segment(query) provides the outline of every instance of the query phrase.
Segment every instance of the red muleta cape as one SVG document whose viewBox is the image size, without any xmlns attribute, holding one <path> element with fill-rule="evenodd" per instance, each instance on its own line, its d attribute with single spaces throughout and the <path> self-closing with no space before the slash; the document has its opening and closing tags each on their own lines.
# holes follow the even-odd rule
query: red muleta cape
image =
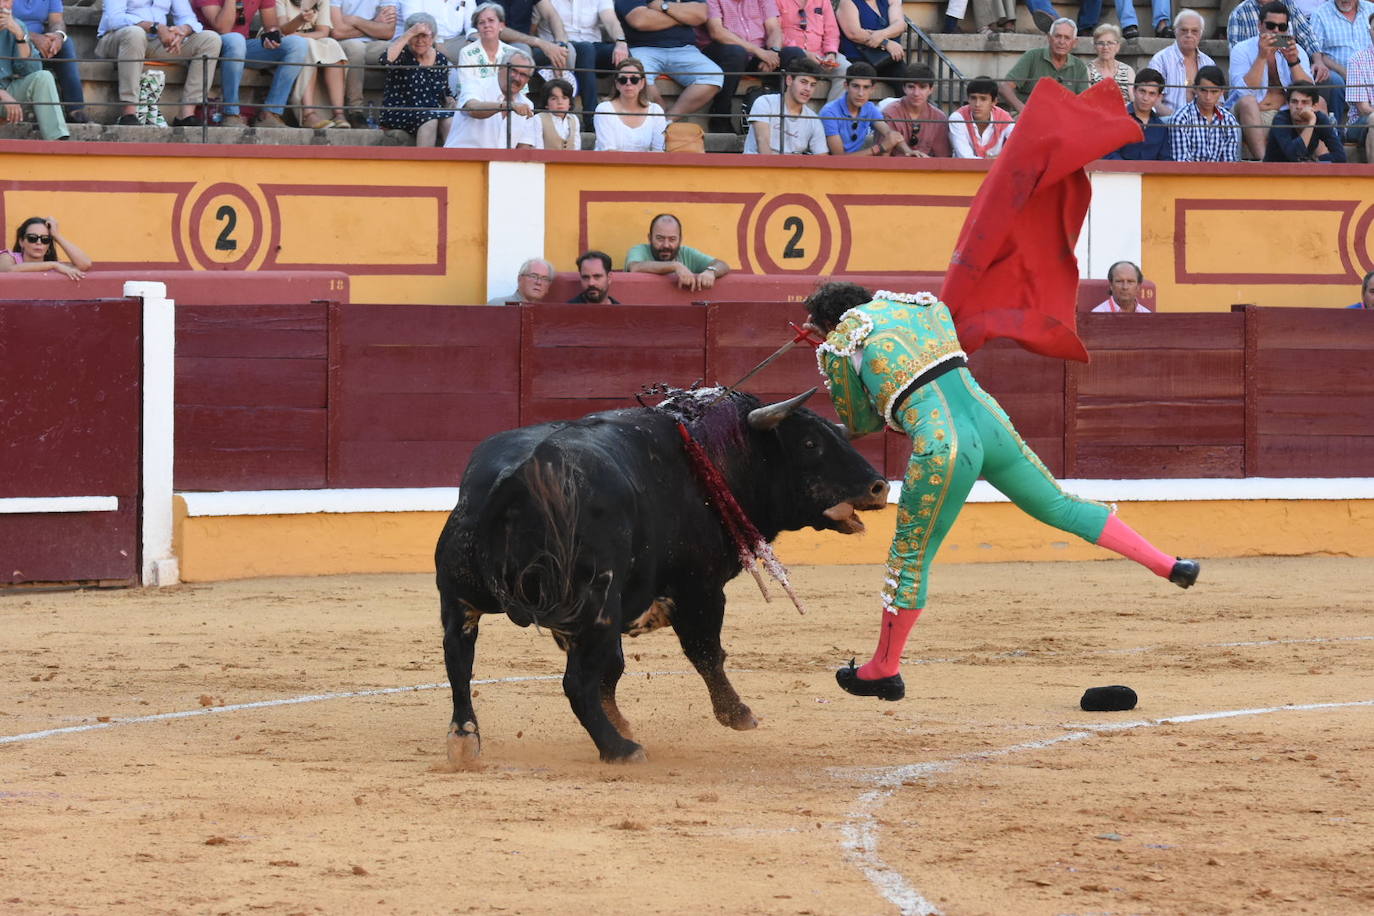
<svg viewBox="0 0 1374 916">
<path fill-rule="evenodd" d="M 1079 278 L 1074 248 L 1092 193 L 1082 166 L 1124 145 L 1142 139 L 1142 129 L 1123 107 L 1119 88 L 1114 80 L 1104 80 L 1078 95 L 1047 78 L 1039 80 L 1001 155 L 997 158 L 977 194 L 959 236 L 942 289 L 942 298 L 951 310 L 963 348 L 971 354 L 991 338 L 1006 337 L 1041 355 L 1088 362 L 1088 354 L 1076 332 L 1076 301 Z"/>
</svg>

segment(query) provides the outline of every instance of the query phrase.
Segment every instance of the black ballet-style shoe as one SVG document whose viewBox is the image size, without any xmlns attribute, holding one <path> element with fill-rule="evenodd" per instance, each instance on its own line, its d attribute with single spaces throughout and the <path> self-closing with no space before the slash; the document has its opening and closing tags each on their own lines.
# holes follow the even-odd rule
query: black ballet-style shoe
<svg viewBox="0 0 1374 916">
<path fill-rule="evenodd" d="M 1200 565 L 1198 561 L 1178 558 L 1175 563 L 1169 575 L 1169 581 L 1185 589 L 1191 587 L 1197 580 L 1200 570 Z"/>
<path fill-rule="evenodd" d="M 871 696 L 888 701 L 895 701 L 903 699 L 905 695 L 905 685 L 900 673 L 885 678 L 870 680 L 859 677 L 854 658 L 848 666 L 836 670 L 836 681 L 843 690 L 855 696 Z"/>
</svg>

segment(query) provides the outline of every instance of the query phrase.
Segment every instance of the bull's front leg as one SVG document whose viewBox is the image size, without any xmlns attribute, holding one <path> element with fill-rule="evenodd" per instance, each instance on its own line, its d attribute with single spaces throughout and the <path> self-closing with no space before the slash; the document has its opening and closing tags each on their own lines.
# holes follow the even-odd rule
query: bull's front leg
<svg viewBox="0 0 1374 916">
<path fill-rule="evenodd" d="M 743 702 L 726 675 L 724 664 L 726 656 L 720 641 L 725 602 L 724 591 L 717 591 L 700 596 L 681 596 L 677 601 L 672 623 L 684 652 L 706 684 L 716 718 L 722 724 L 738 730 L 748 730 L 757 727 L 758 721 L 748 706 Z"/>
<path fill-rule="evenodd" d="M 448 760 L 451 766 L 458 769 L 477 768 L 481 749 L 480 731 L 472 704 L 471 681 L 480 612 L 470 604 L 455 595 L 452 587 L 441 584 L 441 620 L 444 631 L 443 644 L 445 665 L 452 692 L 453 711 L 446 742 Z"/>
</svg>

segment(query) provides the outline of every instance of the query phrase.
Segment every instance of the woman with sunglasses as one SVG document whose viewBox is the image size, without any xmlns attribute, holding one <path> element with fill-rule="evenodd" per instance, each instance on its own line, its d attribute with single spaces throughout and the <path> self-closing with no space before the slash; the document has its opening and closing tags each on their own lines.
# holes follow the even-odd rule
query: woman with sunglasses
<svg viewBox="0 0 1374 916">
<path fill-rule="evenodd" d="M 92 265 L 91 259 L 81 250 L 61 236 L 56 218 L 31 217 L 23 222 L 16 233 L 13 251 L 0 250 L 0 272 L 35 272 L 56 271 L 74 281 L 82 280 Z M 72 261 L 68 262 L 58 260 L 56 250 L 59 245 Z"/>
<path fill-rule="evenodd" d="M 595 113 L 596 150 L 638 152 L 664 151 L 666 122 L 663 109 L 657 103 L 649 102 L 648 87 L 644 65 L 632 56 L 616 66 L 613 92 L 611 97 L 597 106 Z"/>
</svg>

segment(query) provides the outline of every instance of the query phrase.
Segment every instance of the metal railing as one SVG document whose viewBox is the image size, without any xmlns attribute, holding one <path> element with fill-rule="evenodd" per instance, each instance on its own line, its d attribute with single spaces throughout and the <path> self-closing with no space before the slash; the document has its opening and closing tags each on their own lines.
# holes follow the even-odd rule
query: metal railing
<svg viewBox="0 0 1374 916">
<path fill-rule="evenodd" d="M 904 47 L 909 61 L 925 63 L 933 69 L 936 79 L 936 90 L 931 101 L 948 112 L 952 112 L 964 104 L 964 86 L 967 79 L 949 57 L 939 48 L 931 37 L 908 17 Z"/>
</svg>

